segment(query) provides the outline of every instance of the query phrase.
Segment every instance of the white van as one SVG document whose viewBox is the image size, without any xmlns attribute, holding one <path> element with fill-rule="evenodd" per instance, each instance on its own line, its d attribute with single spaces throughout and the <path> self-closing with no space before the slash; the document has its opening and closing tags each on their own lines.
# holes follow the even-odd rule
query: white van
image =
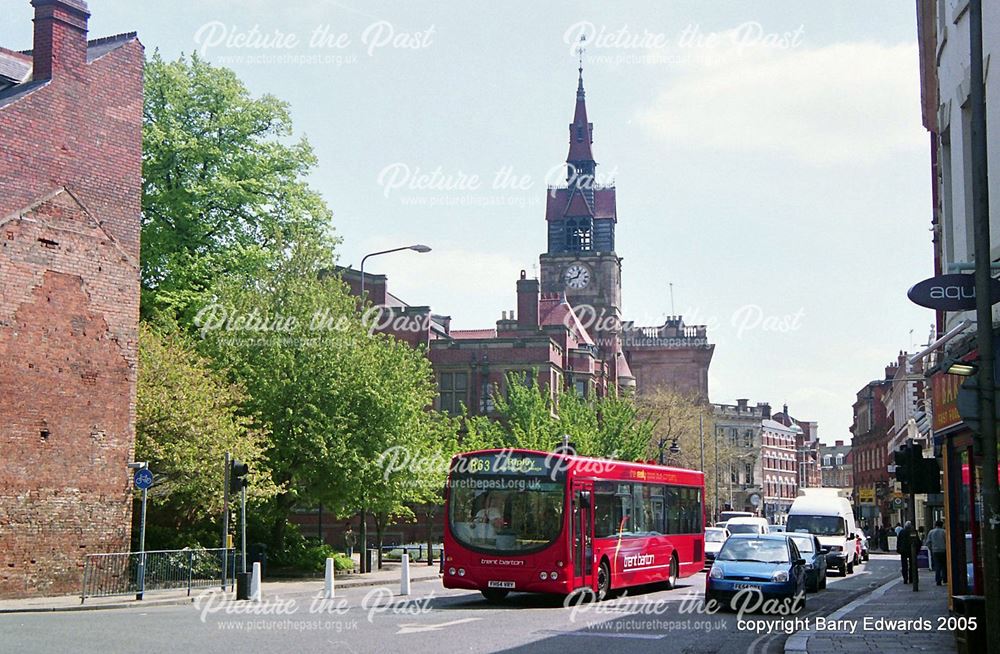
<svg viewBox="0 0 1000 654">
<path fill-rule="evenodd" d="M 740 516 L 729 519 L 726 524 L 726 528 L 729 530 L 730 534 L 747 534 L 762 535 L 768 533 L 768 523 L 765 518 L 757 517 L 746 517 Z"/>
<path fill-rule="evenodd" d="M 840 497 L 802 497 L 796 498 L 790 509 L 786 524 L 786 533 L 809 533 L 818 537 L 821 545 L 826 554 L 828 568 L 837 568 L 843 576 L 853 573 L 855 565 L 860 565 L 860 541 L 850 500 Z"/>
</svg>

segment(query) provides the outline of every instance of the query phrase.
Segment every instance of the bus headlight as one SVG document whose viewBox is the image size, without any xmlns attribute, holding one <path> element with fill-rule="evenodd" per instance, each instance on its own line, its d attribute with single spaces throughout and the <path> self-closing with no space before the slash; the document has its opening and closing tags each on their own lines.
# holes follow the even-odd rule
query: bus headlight
<svg viewBox="0 0 1000 654">
<path fill-rule="evenodd" d="M 461 576 L 465 576 L 465 572 L 464 568 L 459 568 L 458 571 L 458 575 Z"/>
<path fill-rule="evenodd" d="M 551 572 L 550 577 L 551 580 L 556 580 L 558 577 L 558 575 L 556 571 L 552 571 L 554 572 Z"/>
<path fill-rule="evenodd" d="M 539 576 L 541 580 L 546 580 L 547 578 L 547 574 L 545 571 L 541 571 L 543 572 L 540 572 Z"/>
<path fill-rule="evenodd" d="M 449 569 L 449 573 L 450 575 L 454 575 L 456 574 L 456 570 L 454 567 L 450 567 Z"/>
</svg>

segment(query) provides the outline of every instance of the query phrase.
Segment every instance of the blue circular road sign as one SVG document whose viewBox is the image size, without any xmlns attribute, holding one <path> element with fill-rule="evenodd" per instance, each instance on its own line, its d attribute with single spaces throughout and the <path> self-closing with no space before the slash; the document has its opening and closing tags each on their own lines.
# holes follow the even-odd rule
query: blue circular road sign
<svg viewBox="0 0 1000 654">
<path fill-rule="evenodd" d="M 146 490 L 152 486 L 153 482 L 153 474 L 147 467 L 136 471 L 134 475 L 134 484 L 137 489 Z"/>
</svg>

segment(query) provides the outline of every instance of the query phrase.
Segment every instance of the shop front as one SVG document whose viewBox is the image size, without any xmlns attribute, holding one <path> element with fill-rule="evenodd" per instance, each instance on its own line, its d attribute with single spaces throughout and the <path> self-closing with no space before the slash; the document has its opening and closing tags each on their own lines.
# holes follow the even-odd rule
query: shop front
<svg viewBox="0 0 1000 654">
<path fill-rule="evenodd" d="M 981 463 L 974 449 L 973 431 L 963 422 L 958 410 L 958 392 L 965 377 L 939 372 L 932 376 L 934 452 L 942 459 L 943 481 L 943 512 L 948 534 L 948 579 L 950 595 L 979 595 L 983 594 L 981 528 L 982 502 L 980 489 Z M 976 354 L 972 352 L 965 358 L 972 359 Z"/>
</svg>

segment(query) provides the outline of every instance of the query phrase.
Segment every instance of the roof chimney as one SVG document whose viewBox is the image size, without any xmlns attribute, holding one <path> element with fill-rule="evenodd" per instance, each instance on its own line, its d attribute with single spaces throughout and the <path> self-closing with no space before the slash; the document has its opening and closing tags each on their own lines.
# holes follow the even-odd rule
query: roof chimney
<svg viewBox="0 0 1000 654">
<path fill-rule="evenodd" d="M 743 412 L 747 411 L 748 407 L 748 399 L 737 399 L 738 412 L 742 413 Z"/>
<path fill-rule="evenodd" d="M 539 283 L 537 279 L 527 279 L 523 269 L 520 274 L 520 278 L 517 282 L 517 323 L 519 328 L 537 329 L 539 325 Z"/>
<path fill-rule="evenodd" d="M 76 70 L 86 64 L 87 50 L 87 22 L 90 15 L 85 0 L 30 0 L 35 9 L 33 47 L 33 80 L 45 80 L 62 71 Z"/>
<path fill-rule="evenodd" d="M 844 445 L 844 441 L 842 440 L 836 440 L 835 442 L 835 446 L 837 447 L 841 447 Z"/>
</svg>

